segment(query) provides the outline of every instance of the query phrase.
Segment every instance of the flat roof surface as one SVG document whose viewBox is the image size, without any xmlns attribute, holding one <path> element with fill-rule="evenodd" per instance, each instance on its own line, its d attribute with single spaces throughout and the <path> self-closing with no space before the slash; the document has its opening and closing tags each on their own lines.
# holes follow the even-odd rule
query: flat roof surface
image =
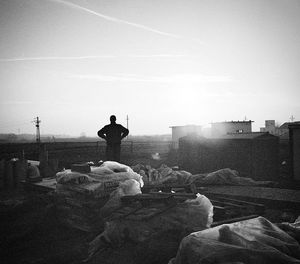
<svg viewBox="0 0 300 264">
<path fill-rule="evenodd" d="M 251 139 L 261 137 L 277 137 L 273 135 L 272 135 L 267 132 L 250 132 L 248 133 L 232 133 L 224 135 L 221 135 L 217 137 L 212 138 L 214 139 Z"/>
<path fill-rule="evenodd" d="M 170 126 L 169 128 L 183 127 L 203 127 L 200 125 L 182 125 L 178 126 Z"/>
<path fill-rule="evenodd" d="M 239 121 L 229 121 L 215 122 L 210 123 L 213 124 L 217 124 L 232 123 L 250 123 L 255 122 L 251 120 L 245 121 L 241 121 L 237 120 Z"/>
</svg>

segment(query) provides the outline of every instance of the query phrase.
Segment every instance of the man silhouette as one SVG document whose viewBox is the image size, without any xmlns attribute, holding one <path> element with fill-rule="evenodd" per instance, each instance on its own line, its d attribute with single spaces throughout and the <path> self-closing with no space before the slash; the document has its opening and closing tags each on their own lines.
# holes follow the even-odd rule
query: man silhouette
<svg viewBox="0 0 300 264">
<path fill-rule="evenodd" d="M 116 123 L 116 116 L 111 114 L 110 119 L 110 124 L 105 126 L 100 130 L 98 132 L 98 136 L 106 140 L 106 160 L 115 161 L 119 162 L 120 158 L 121 140 L 124 138 L 129 134 L 129 130 L 121 125 Z"/>
</svg>

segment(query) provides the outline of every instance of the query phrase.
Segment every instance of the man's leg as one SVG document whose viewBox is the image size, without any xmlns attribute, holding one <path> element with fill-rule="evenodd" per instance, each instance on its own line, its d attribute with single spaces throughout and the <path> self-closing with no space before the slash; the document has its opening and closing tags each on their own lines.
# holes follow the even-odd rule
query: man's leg
<svg viewBox="0 0 300 264">
<path fill-rule="evenodd" d="M 115 144 L 114 147 L 113 153 L 113 157 L 114 161 L 120 162 L 120 155 L 121 145 L 119 144 Z"/>
<path fill-rule="evenodd" d="M 114 156 L 113 151 L 114 151 L 113 146 L 114 145 L 108 144 L 107 143 L 106 150 L 106 160 L 108 161 L 112 161 L 114 160 Z"/>
</svg>

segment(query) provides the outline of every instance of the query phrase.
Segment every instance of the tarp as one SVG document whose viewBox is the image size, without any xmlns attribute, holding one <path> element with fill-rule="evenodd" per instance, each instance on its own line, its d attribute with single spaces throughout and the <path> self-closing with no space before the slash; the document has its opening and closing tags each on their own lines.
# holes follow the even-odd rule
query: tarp
<svg viewBox="0 0 300 264">
<path fill-rule="evenodd" d="M 256 181 L 251 178 L 244 177 L 240 177 L 238 171 L 230 169 L 231 168 L 225 168 L 210 173 L 204 174 L 197 174 L 193 175 L 192 180 L 193 183 L 203 185 L 233 185 L 254 186 L 267 186 L 274 185 L 274 182 L 270 181 Z"/>
<path fill-rule="evenodd" d="M 93 256 L 101 247 L 106 246 L 103 242 L 109 243 L 111 247 L 117 248 L 123 245 L 128 241 L 135 243 L 141 243 L 151 239 L 155 234 L 159 234 L 163 232 L 173 232 L 175 230 L 185 236 L 193 230 L 202 230 L 210 227 L 213 220 L 213 207 L 208 198 L 203 195 L 198 194 L 197 198 L 193 199 L 189 199 L 183 202 L 169 206 L 153 205 L 145 207 L 141 207 L 135 203 L 133 207 L 123 207 L 119 211 L 115 211 L 111 216 L 112 220 L 106 222 L 105 230 L 90 243 L 89 253 L 89 257 Z"/>
<path fill-rule="evenodd" d="M 268 181 L 256 181 L 250 178 L 244 177 L 240 177 L 238 171 L 229 168 L 225 168 L 215 171 L 206 173 L 196 174 L 193 175 L 189 172 L 182 170 L 175 169 L 171 168 L 164 164 L 163 164 L 157 169 L 151 167 L 150 165 L 136 164 L 131 168 L 136 172 L 143 176 L 143 179 L 146 185 L 165 184 L 171 184 L 184 185 L 193 183 L 197 185 L 232 185 L 255 186 L 273 186 L 276 182 Z"/>
<path fill-rule="evenodd" d="M 298 216 L 294 223 L 285 222 L 276 224 L 279 227 L 286 232 L 292 237 L 295 238 L 300 244 L 300 216 Z"/>
<path fill-rule="evenodd" d="M 286 264 L 289 263 L 300 263 L 300 247 L 298 242 L 293 238 L 274 224 L 262 217 L 258 217 L 253 219 L 243 221 L 219 226 L 198 232 L 192 233 L 183 239 L 178 250 L 176 258 L 172 259 L 168 264 L 180 264 L 225 263 L 269 264 L 278 263 Z"/>
</svg>

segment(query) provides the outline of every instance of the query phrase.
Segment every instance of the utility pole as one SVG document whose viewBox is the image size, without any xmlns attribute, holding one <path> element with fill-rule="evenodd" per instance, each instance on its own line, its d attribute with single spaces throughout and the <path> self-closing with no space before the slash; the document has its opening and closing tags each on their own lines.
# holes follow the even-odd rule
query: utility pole
<svg viewBox="0 0 300 264">
<path fill-rule="evenodd" d="M 36 141 L 39 145 L 40 143 L 40 128 L 39 124 L 41 123 L 41 119 L 40 121 L 39 117 L 36 117 L 33 122 L 35 123 L 36 129 Z"/>
</svg>

